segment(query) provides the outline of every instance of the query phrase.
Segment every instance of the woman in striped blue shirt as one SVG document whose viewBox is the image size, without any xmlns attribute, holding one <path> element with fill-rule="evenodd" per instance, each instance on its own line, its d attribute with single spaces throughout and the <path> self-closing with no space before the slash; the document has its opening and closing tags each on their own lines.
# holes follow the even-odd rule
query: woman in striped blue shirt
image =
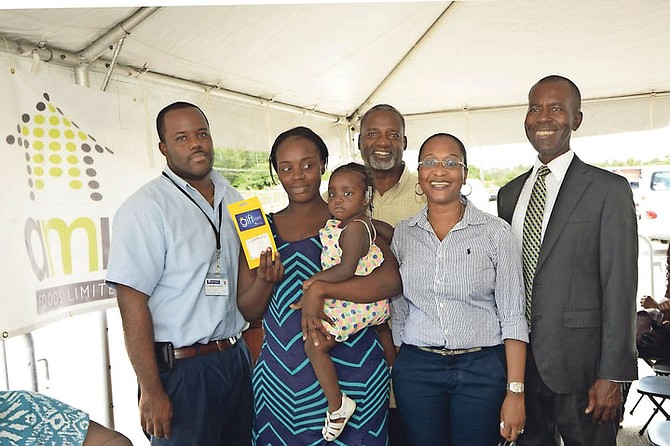
<svg viewBox="0 0 670 446">
<path fill-rule="evenodd" d="M 425 194 L 428 203 L 421 212 L 399 223 L 395 230 L 392 248 L 398 260 L 403 284 L 403 295 L 392 302 L 392 325 L 395 344 L 401 347 L 392 374 L 396 403 L 411 445 L 496 445 L 501 437 L 513 441 L 524 430 L 525 412 L 523 388 L 526 346 L 528 331 L 524 313 L 524 292 L 520 256 L 509 225 L 500 219 L 477 209 L 461 192 L 468 173 L 465 146 L 453 135 L 439 133 L 428 138 L 419 149 L 418 194 Z"/>
</svg>

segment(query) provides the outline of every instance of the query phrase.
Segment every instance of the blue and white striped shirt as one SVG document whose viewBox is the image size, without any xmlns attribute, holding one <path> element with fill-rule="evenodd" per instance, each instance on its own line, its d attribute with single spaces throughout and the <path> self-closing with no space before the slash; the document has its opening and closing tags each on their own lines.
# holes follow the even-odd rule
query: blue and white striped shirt
<svg viewBox="0 0 670 446">
<path fill-rule="evenodd" d="M 427 207 L 414 216 L 400 222 L 396 228 L 391 247 L 398 260 L 403 284 L 403 295 L 391 300 L 394 343 L 459 349 L 500 345 L 505 338 L 528 342 L 527 323 L 524 316 L 524 293 L 521 256 L 509 225 L 501 219 L 481 211 L 466 199 L 466 207 L 463 217 L 440 242 L 427 218 Z"/>
</svg>

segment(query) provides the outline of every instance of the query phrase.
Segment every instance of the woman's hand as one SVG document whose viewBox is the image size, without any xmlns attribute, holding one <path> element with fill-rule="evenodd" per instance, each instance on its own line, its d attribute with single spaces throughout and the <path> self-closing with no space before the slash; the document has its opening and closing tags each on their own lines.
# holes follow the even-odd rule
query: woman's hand
<svg viewBox="0 0 670 446">
<path fill-rule="evenodd" d="M 331 319 L 325 315 L 324 310 L 325 288 L 327 282 L 315 281 L 304 292 L 303 297 L 296 303 L 289 306 L 295 310 L 302 309 L 302 323 L 303 341 L 307 341 L 308 338 L 311 339 L 315 346 L 319 346 L 321 336 L 330 341 L 331 336 L 324 327 L 322 321 L 332 324 Z"/>
<path fill-rule="evenodd" d="M 501 422 L 500 435 L 508 441 L 515 441 L 519 435 L 523 433 L 525 422 L 525 408 L 524 393 L 515 393 L 508 391 L 502 405 L 500 416 Z"/>
<path fill-rule="evenodd" d="M 284 268 L 280 258 L 279 252 L 275 252 L 275 260 L 272 259 L 272 248 L 268 248 L 260 254 L 260 263 L 258 267 L 251 270 L 248 266 L 244 253 L 240 250 L 238 274 L 237 301 L 238 308 L 247 321 L 254 321 L 260 319 L 263 315 L 266 309 L 275 283 L 281 281 L 284 275 Z"/>
<path fill-rule="evenodd" d="M 284 268 L 280 258 L 280 254 L 277 250 L 273 261 L 272 250 L 269 246 L 265 251 L 261 252 L 260 257 L 260 263 L 257 269 L 256 274 L 257 279 L 259 279 L 265 282 L 273 284 L 282 280 L 284 276 Z"/>
</svg>

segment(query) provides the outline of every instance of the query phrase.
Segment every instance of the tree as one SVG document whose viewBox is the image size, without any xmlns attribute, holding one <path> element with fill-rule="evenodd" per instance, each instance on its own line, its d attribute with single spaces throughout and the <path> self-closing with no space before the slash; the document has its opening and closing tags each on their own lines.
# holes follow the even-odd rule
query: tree
<svg viewBox="0 0 670 446">
<path fill-rule="evenodd" d="M 242 190 L 260 190 L 268 188 L 272 186 L 269 174 L 267 156 L 260 152 L 248 151 L 230 148 L 214 148 L 214 168 L 227 178 L 233 187 Z"/>
</svg>

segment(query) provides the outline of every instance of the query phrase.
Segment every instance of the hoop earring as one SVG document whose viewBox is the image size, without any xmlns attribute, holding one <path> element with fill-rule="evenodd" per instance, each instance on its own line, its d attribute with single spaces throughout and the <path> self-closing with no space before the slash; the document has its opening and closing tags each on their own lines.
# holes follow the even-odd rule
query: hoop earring
<svg viewBox="0 0 670 446">
<path fill-rule="evenodd" d="M 414 187 L 414 191 L 417 196 L 423 196 L 424 194 L 424 193 L 420 186 L 418 182 L 416 182 Z M 417 191 L 417 186 L 419 186 L 418 190 Z"/>
<path fill-rule="evenodd" d="M 472 185 L 468 183 L 464 183 L 461 187 L 460 191 L 461 195 L 465 197 L 469 196 L 472 192 Z M 464 189 L 466 185 L 467 187 L 467 193 L 464 193 Z"/>
</svg>

